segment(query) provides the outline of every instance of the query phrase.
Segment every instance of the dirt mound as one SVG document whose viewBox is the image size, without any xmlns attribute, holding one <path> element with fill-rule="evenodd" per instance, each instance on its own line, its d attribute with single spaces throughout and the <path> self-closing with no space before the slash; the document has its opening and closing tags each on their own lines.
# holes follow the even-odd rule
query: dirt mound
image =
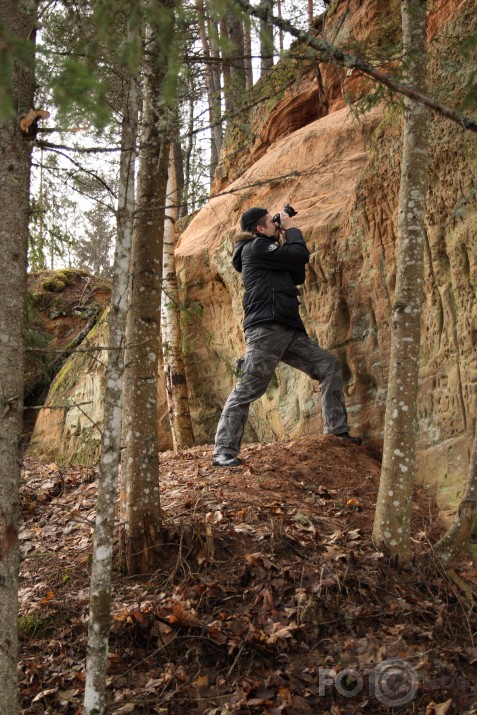
<svg viewBox="0 0 477 715">
<path fill-rule="evenodd" d="M 418 561 L 407 572 L 396 572 L 374 548 L 370 537 L 380 466 L 366 451 L 333 437 L 309 438 L 245 447 L 245 465 L 231 469 L 212 468 L 210 446 L 161 454 L 161 476 L 165 534 L 160 568 L 150 576 L 126 578 L 115 569 L 109 681 L 113 713 L 191 713 L 215 715 L 230 713 L 327 713 L 331 715 L 385 712 L 397 706 L 400 713 L 458 714 L 470 711 L 477 698 L 476 652 L 471 635 L 476 629 L 476 615 L 455 585 L 437 572 L 431 576 L 420 573 Z M 85 468 L 67 469 L 27 462 L 24 469 L 23 505 L 25 517 L 21 538 L 25 556 L 21 594 L 22 702 L 24 713 L 80 713 L 84 674 L 91 537 L 97 474 Z M 431 496 L 422 490 L 415 493 L 412 534 L 418 553 L 438 537 L 440 528 Z M 470 563 L 461 562 L 458 573 L 469 581 L 477 576 Z"/>
</svg>

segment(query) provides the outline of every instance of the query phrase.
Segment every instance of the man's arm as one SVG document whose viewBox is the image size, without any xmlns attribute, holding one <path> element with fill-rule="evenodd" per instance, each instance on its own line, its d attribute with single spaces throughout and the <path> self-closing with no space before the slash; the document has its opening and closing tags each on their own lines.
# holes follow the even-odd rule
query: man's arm
<svg viewBox="0 0 477 715">
<path fill-rule="evenodd" d="M 292 273 L 297 270 L 302 269 L 304 274 L 304 267 L 309 260 L 310 254 L 303 239 L 301 231 L 296 228 L 292 227 L 285 230 L 285 243 L 280 246 L 278 244 L 270 242 L 270 239 L 263 237 L 256 238 L 253 242 L 251 252 L 255 262 L 270 270 L 282 271 L 286 270 Z"/>
</svg>

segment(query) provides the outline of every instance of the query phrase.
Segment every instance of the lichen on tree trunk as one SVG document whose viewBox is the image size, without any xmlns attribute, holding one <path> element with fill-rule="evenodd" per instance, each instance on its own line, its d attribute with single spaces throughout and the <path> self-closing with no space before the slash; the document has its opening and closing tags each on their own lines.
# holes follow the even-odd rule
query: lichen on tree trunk
<svg viewBox="0 0 477 715">
<path fill-rule="evenodd" d="M 384 433 L 384 452 L 373 533 L 375 544 L 403 563 L 410 559 L 410 522 L 417 425 L 417 400 L 420 344 L 420 326 L 423 295 L 423 266 L 427 183 L 428 179 L 427 158 L 428 152 L 427 109 L 406 97 L 405 102 L 398 223 L 398 238 L 396 268 L 396 286 L 392 310 L 391 349 Z M 404 66 L 407 83 L 422 91 L 426 89 L 427 62 L 426 27 L 426 0 L 401 0 L 403 34 Z"/>
<path fill-rule="evenodd" d="M 107 710 L 106 679 L 110 622 L 111 578 L 114 522 L 118 472 L 120 457 L 122 390 L 124 364 L 125 326 L 130 252 L 134 206 L 134 176 L 139 98 L 136 77 L 126 76 L 127 86 L 123 105 L 117 226 L 118 231 L 113 271 L 113 287 L 109 320 L 109 348 L 105 379 L 104 414 L 96 520 L 94 536 L 86 668 L 86 681 L 84 701 L 84 715 L 103 715 Z M 133 31 L 129 30 L 128 40 L 134 42 Z"/>
<path fill-rule="evenodd" d="M 163 354 L 169 416 L 175 450 L 192 446 L 194 442 L 189 406 L 187 385 L 182 350 L 182 340 L 180 322 L 179 294 L 178 290 L 174 251 L 175 243 L 175 225 L 178 213 L 178 203 L 179 199 L 173 148 L 171 148 L 167 189 L 167 195 L 166 220 L 164 234 L 163 259 L 163 291 L 161 305 L 161 325 Z"/>
<path fill-rule="evenodd" d="M 129 575 L 152 572 L 156 568 L 160 554 L 161 519 L 159 485 L 157 386 L 160 348 L 160 311 L 162 268 L 162 251 L 170 135 L 175 127 L 175 114 L 170 108 L 163 87 L 171 58 L 163 46 L 164 27 L 160 33 L 157 27 L 149 26 L 146 31 L 141 146 L 133 240 L 127 326 L 127 341 L 124 407 L 124 454 L 122 462 L 122 496 L 127 502 L 122 506 L 123 524 L 121 536 L 122 566 Z M 170 3 L 162 3 L 161 23 L 167 23 L 171 42 L 174 25 L 174 6 Z"/>
<path fill-rule="evenodd" d="M 10 76 L 2 101 L 4 110 L 0 120 L 0 254 L 2 258 L 2 278 L 0 284 L 0 713 L 14 715 L 18 712 L 17 677 L 18 645 L 17 629 L 18 615 L 18 578 L 20 559 L 18 535 L 20 471 L 20 444 L 23 416 L 24 342 L 27 283 L 27 263 L 31 143 L 20 127 L 20 119 L 32 108 L 34 87 L 33 61 L 27 66 L 19 67 L 18 59 L 13 56 Z M 30 0 L 0 0 L 0 26 L 6 29 L 33 59 L 36 4 Z M 14 55 L 15 47 L 11 39 L 3 49 L 3 53 Z M 6 111 L 6 97 L 12 100 L 12 112 Z M 3 79 L 8 72 L 7 65 L 4 60 Z"/>
</svg>

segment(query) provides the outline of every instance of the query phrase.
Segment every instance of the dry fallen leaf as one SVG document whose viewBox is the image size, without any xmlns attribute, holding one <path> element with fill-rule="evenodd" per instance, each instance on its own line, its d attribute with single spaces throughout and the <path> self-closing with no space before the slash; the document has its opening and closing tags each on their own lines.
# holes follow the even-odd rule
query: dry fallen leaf
<svg viewBox="0 0 477 715">
<path fill-rule="evenodd" d="M 181 602 L 174 604 L 172 611 L 173 612 L 169 619 L 171 623 L 176 623 L 179 625 L 189 627 L 197 624 L 197 618 L 194 612 L 190 610 L 186 610 Z"/>
<path fill-rule="evenodd" d="M 40 599 L 40 604 L 44 605 L 45 604 L 46 604 L 55 598 L 55 594 L 54 592 L 50 590 L 51 591 L 47 591 L 46 595 Z"/>
<path fill-rule="evenodd" d="M 209 678 L 210 677 L 206 674 L 207 675 L 200 676 L 193 681 L 193 685 L 197 688 L 199 689 L 204 688 L 208 686 Z"/>
<path fill-rule="evenodd" d="M 445 702 L 440 704 L 437 704 L 433 702 L 429 703 L 425 711 L 425 715 L 446 715 L 450 709 L 453 703 L 453 699 L 450 699 Z"/>
<path fill-rule="evenodd" d="M 58 688 L 49 688 L 51 689 L 46 689 L 41 691 L 33 698 L 32 703 L 33 703 L 37 702 L 50 695 L 58 692 Z"/>
</svg>

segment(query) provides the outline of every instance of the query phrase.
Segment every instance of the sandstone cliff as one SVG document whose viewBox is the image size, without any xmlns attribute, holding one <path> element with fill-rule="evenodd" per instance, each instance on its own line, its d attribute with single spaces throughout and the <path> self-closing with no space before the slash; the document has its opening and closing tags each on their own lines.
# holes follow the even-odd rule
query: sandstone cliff
<svg viewBox="0 0 477 715">
<path fill-rule="evenodd" d="M 395 276 L 394 252 L 400 153 L 400 109 L 384 102 L 357 119 L 344 99 L 355 101 L 369 92 L 369 84 L 334 67 L 290 58 L 280 63 L 265 81 L 253 89 L 251 104 L 260 96 L 268 98 L 242 115 L 239 125 L 229 131 L 213 189 L 215 196 L 191 221 L 177 243 L 177 266 L 184 304 L 185 350 L 196 441 L 211 442 L 223 403 L 233 384 L 235 362 L 243 350 L 240 276 L 231 270 L 230 259 L 241 212 L 252 205 L 263 205 L 275 212 L 288 200 L 299 212 L 297 219 L 312 254 L 302 295 L 303 314 L 308 333 L 339 356 L 342 364 L 351 424 L 378 451 L 381 443 L 389 353 L 389 320 Z M 476 354 L 476 314 L 477 142 L 475 136 L 435 114 L 430 124 L 431 155 L 420 390 L 419 480 L 435 485 L 439 504 L 452 506 L 459 497 L 466 469 L 475 416 Z M 431 92 L 443 101 L 458 107 L 475 62 L 475 51 L 465 55 L 460 51 L 461 40 L 477 30 L 476 0 L 435 0 L 429 19 Z M 270 441 L 322 431 L 319 390 L 307 377 L 281 365 L 266 394 L 252 409 L 246 438 Z M 399 4 L 365 0 L 334 0 L 325 18 L 317 20 L 317 30 L 339 45 L 351 48 L 356 41 L 364 42 L 369 58 L 378 58 L 399 31 Z M 64 428 L 54 445 L 57 456 L 73 453 Z M 49 456 L 51 448 L 36 434 L 37 449 Z M 166 447 L 168 441 L 165 418 L 160 431 Z M 303 54 L 303 48 L 293 47 L 290 55 Z"/>
<path fill-rule="evenodd" d="M 240 278 L 229 265 L 240 213 L 251 205 L 262 205 L 276 211 L 288 200 L 299 212 L 297 219 L 312 254 L 302 295 L 302 307 L 308 334 L 340 356 L 352 426 L 379 449 L 382 432 L 389 353 L 389 319 L 395 278 L 394 247 L 400 164 L 400 110 L 380 105 L 358 121 L 343 103 L 342 87 L 356 99 L 368 89 L 363 82 L 322 65 L 289 90 L 265 117 L 253 109 L 247 118 L 251 142 L 241 153 L 226 146 L 214 188 L 218 195 L 193 219 L 180 238 L 177 255 L 184 300 L 200 314 L 189 334 L 188 371 L 198 439 L 211 442 L 221 406 L 233 384 L 232 366 L 242 351 Z M 434 113 L 430 124 L 431 158 L 420 384 L 419 480 L 437 485 L 438 500 L 443 506 L 455 504 L 464 481 L 475 417 L 476 353 L 476 230 L 477 140 Z M 309 379 L 282 365 L 265 397 L 252 407 L 248 438 L 270 440 L 322 431 L 319 397 Z M 475 1 L 441 2 L 432 6 L 429 24 L 431 91 L 445 102 L 458 106 L 472 59 L 459 52 L 460 39 L 476 29 Z M 334 3 L 324 31 L 341 46 L 360 39 L 373 44 L 372 54 L 396 31 L 396 6 L 373 2 Z"/>
</svg>

